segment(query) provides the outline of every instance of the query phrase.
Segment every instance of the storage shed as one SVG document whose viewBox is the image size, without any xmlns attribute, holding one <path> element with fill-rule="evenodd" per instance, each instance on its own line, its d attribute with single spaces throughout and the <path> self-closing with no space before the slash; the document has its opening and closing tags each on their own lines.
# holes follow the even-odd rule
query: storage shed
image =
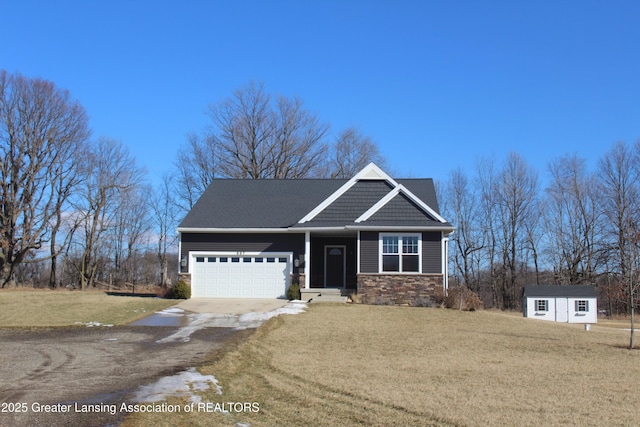
<svg viewBox="0 0 640 427">
<path fill-rule="evenodd" d="M 597 323 L 597 295 L 596 290 L 593 286 L 583 285 L 560 286 L 556 285 L 533 285 L 524 287 L 523 302 L 523 311 L 524 317 L 566 323 L 574 323 L 593 324 Z"/>
</svg>

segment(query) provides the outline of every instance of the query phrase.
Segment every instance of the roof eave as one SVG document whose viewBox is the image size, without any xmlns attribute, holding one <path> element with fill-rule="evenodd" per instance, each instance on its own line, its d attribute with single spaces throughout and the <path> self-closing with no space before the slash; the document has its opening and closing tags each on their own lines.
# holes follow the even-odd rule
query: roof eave
<svg viewBox="0 0 640 427">
<path fill-rule="evenodd" d="M 277 233 L 286 232 L 291 228 L 285 227 L 277 228 L 279 227 L 261 228 L 256 227 L 240 228 L 208 228 L 186 227 L 180 227 L 176 230 L 181 233 L 249 233 Z"/>
</svg>

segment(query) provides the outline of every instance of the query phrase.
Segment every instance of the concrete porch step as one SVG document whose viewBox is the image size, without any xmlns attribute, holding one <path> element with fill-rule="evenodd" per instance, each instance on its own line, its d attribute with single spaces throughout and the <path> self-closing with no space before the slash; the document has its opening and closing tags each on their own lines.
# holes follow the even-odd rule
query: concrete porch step
<svg viewBox="0 0 640 427">
<path fill-rule="evenodd" d="M 301 294 L 301 300 L 315 303 L 316 302 L 341 302 L 346 303 L 349 295 L 354 291 L 348 289 L 332 288 L 316 288 L 304 289 L 304 288 L 300 290 Z"/>
</svg>

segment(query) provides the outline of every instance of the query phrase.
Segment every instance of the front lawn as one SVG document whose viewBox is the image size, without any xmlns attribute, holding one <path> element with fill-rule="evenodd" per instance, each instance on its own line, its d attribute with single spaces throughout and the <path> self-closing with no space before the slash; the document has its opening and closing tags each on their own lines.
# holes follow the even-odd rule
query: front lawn
<svg viewBox="0 0 640 427">
<path fill-rule="evenodd" d="M 522 318 L 519 314 L 488 311 L 472 312 L 424 308 L 312 304 L 306 314 L 274 318 L 235 351 L 223 355 L 218 361 L 200 369 L 203 374 L 214 375 L 222 388 L 222 396 L 212 391 L 203 393 L 203 402 L 258 402 L 260 411 L 226 412 L 199 412 L 188 414 L 146 414 L 129 417 L 122 426 L 222 425 L 231 426 L 241 423 L 253 426 L 322 426 L 453 425 L 476 426 L 499 425 L 636 425 L 640 419 L 640 407 L 637 403 L 637 380 L 640 376 L 640 351 L 625 349 L 629 333 L 616 328 L 596 325 L 587 333 L 582 325 L 559 324 Z"/>
<path fill-rule="evenodd" d="M 149 297 L 127 296 L 113 296 L 100 291 L 34 290 L 0 290 L 0 327 L 42 327 L 84 325 L 115 325 L 126 324 L 154 312 L 176 304 L 179 301 Z"/>
</svg>

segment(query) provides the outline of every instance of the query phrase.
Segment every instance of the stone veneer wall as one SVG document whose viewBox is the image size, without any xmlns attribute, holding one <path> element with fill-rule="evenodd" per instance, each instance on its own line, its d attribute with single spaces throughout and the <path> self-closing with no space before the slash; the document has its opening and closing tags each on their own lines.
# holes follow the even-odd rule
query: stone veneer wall
<svg viewBox="0 0 640 427">
<path fill-rule="evenodd" d="M 418 275 L 401 274 L 358 274 L 357 292 L 361 302 L 365 304 L 384 305 L 398 305 L 421 306 L 430 305 L 435 292 L 437 288 L 442 289 L 443 283 L 443 279 L 442 275 L 417 274 Z"/>
</svg>

